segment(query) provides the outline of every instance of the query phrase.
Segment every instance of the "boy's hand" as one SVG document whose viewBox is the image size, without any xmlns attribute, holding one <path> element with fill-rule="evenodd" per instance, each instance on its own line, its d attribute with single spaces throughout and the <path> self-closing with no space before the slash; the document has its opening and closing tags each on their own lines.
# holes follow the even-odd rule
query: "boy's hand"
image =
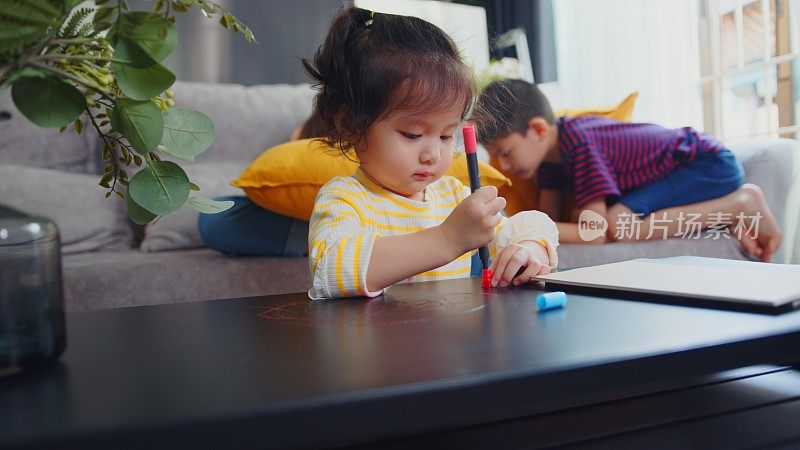
<svg viewBox="0 0 800 450">
<path fill-rule="evenodd" d="M 499 213 L 506 205 L 505 199 L 498 196 L 497 188 L 493 186 L 486 186 L 480 188 L 460 203 L 451 213 L 443 223 L 439 225 L 449 246 L 454 250 L 455 258 L 467 252 L 488 244 L 495 238 L 495 227 L 502 221 Z"/>
<path fill-rule="evenodd" d="M 507 287 L 511 282 L 515 286 L 530 282 L 533 277 L 542 274 L 550 273 L 550 268 L 547 262 L 547 251 L 539 242 L 526 242 L 518 244 L 512 244 L 505 247 L 499 252 L 490 267 L 493 271 L 492 286 Z M 540 262 L 544 251 L 544 263 Z"/>
</svg>

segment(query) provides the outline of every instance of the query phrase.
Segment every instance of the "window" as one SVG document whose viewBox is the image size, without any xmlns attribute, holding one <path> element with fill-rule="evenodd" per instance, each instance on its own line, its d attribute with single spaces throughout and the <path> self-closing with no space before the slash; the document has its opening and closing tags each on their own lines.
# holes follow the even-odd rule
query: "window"
<svg viewBox="0 0 800 450">
<path fill-rule="evenodd" d="M 704 129 L 726 140 L 747 137 L 777 137 L 800 138 L 798 123 L 800 116 L 800 41 L 798 34 L 800 11 L 800 0 L 698 0 L 698 42 L 701 75 L 699 88 L 703 106 Z"/>
</svg>

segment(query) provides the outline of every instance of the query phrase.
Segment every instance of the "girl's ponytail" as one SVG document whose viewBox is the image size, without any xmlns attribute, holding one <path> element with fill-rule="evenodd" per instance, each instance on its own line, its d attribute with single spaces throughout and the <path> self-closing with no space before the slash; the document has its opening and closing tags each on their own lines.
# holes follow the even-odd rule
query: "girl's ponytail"
<svg viewBox="0 0 800 450">
<path fill-rule="evenodd" d="M 302 58 L 303 67 L 314 81 L 314 85 L 319 91 L 315 100 L 315 110 L 327 127 L 330 144 L 340 144 L 354 138 L 341 130 L 341 118 L 337 116 L 345 109 L 352 110 L 357 108 L 354 91 L 355 80 L 351 74 L 351 67 L 358 64 L 358 54 L 354 52 L 356 46 L 352 44 L 357 36 L 365 32 L 372 14 L 366 10 L 347 6 L 333 21 L 329 32 L 324 42 L 317 51 L 312 61 Z"/>
</svg>

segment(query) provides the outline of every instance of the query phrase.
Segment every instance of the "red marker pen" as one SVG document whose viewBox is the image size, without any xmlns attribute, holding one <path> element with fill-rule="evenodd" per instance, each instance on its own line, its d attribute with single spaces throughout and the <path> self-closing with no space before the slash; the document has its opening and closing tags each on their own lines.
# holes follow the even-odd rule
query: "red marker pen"
<svg viewBox="0 0 800 450">
<path fill-rule="evenodd" d="M 479 167 L 476 153 L 477 149 L 475 126 L 467 122 L 462 129 L 464 143 L 471 189 L 473 193 L 480 188 L 480 180 Z M 489 268 L 489 254 L 487 246 L 479 247 L 479 256 L 483 266 L 482 275 L 482 289 L 491 289 L 492 272 Z"/>
</svg>

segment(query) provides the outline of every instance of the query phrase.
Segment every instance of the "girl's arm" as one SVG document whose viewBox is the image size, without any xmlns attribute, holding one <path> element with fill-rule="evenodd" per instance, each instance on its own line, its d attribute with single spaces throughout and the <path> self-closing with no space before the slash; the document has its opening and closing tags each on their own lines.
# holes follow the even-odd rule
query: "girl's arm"
<svg viewBox="0 0 800 450">
<path fill-rule="evenodd" d="M 378 296 L 380 291 L 374 292 L 367 289 L 365 274 L 374 242 L 379 234 L 364 227 L 366 212 L 363 202 L 364 194 L 363 190 L 354 180 L 345 178 L 335 178 L 321 188 L 315 202 L 309 225 L 309 267 L 312 279 L 312 286 L 308 293 L 310 299 L 323 299 L 353 296 Z"/>
<path fill-rule="evenodd" d="M 511 217 L 502 224 L 494 244 L 496 254 L 492 263 L 493 276 L 491 285 L 504 287 L 512 283 L 516 285 L 529 282 L 533 276 L 548 273 L 558 265 L 557 247 L 559 242 L 559 231 L 555 223 L 545 213 L 538 211 L 523 211 Z"/>
<path fill-rule="evenodd" d="M 440 225 L 410 234 L 392 236 L 380 236 L 375 239 L 365 281 L 370 291 L 378 291 L 412 276 L 440 267 L 452 261 L 463 254 L 458 247 L 451 245 Z"/>
<path fill-rule="evenodd" d="M 512 283 L 518 285 L 529 282 L 533 276 L 550 273 L 552 269 L 549 263 L 549 254 L 546 243 L 542 241 L 523 241 L 505 246 L 492 263 L 493 276 L 491 285 L 505 287 Z"/>
<path fill-rule="evenodd" d="M 480 246 L 488 244 L 494 237 L 494 228 L 501 219 L 499 212 L 505 205 L 505 200 L 497 195 L 497 189 L 492 186 L 482 188 L 461 202 L 440 225 L 410 234 L 394 236 L 383 236 L 364 227 L 366 217 L 363 193 L 348 179 L 335 179 L 322 188 L 316 200 L 309 227 L 309 261 L 313 284 L 308 295 L 313 299 L 355 296 L 377 297 L 388 286 L 420 273 L 439 267 Z"/>
<path fill-rule="evenodd" d="M 379 290 L 417 274 L 443 266 L 469 251 L 490 243 L 495 236 L 495 228 L 501 219 L 499 213 L 505 206 L 505 200 L 501 197 L 497 197 L 497 189 L 491 185 L 480 189 L 459 204 L 441 225 L 405 235 L 380 237 L 375 239 L 367 273 L 367 285 L 370 290 Z"/>
</svg>

